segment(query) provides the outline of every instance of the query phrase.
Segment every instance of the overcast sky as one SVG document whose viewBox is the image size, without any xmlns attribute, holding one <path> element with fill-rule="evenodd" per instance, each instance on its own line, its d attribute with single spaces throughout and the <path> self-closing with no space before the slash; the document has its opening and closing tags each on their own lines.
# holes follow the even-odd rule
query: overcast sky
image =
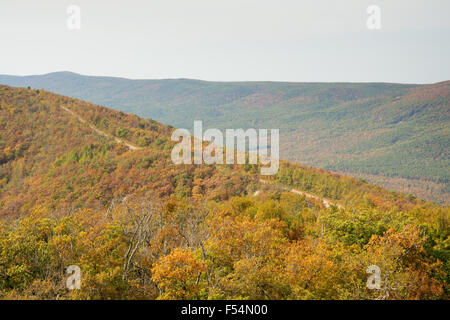
<svg viewBox="0 0 450 320">
<path fill-rule="evenodd" d="M 90 75 L 102 75 L 132 78 L 193 78 L 207 80 L 237 81 L 248 80 L 341 82 L 346 81 L 371 81 L 417 83 L 431 83 L 450 79 L 450 0 L 313 0 L 309 1 L 293 0 L 73 0 L 0 0 L 0 73 L 22 75 L 47 73 L 57 71 L 70 71 Z M 371 30 L 367 28 L 367 7 L 374 4 L 381 8 L 381 29 Z M 81 10 L 81 30 L 69 30 L 67 26 L 68 15 L 66 10 L 69 5 L 77 5 Z"/>
</svg>

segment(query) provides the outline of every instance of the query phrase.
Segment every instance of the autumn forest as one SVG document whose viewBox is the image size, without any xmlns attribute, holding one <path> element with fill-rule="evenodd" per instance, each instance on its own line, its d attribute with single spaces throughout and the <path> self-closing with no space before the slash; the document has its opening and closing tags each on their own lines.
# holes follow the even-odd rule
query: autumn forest
<svg viewBox="0 0 450 320">
<path fill-rule="evenodd" d="M 412 195 L 387 190 L 363 180 L 285 161 L 281 161 L 278 173 L 273 176 L 260 176 L 260 164 L 226 165 L 174 165 L 169 158 L 174 144 L 170 138 L 173 128 L 154 121 L 42 90 L 0 86 L 0 299 L 376 299 L 448 299 L 450 263 L 449 232 L 449 208 Z M 75 290 L 68 289 L 66 268 L 74 265 L 81 269 L 81 286 Z M 377 289 L 368 288 L 368 266 L 379 266 L 381 283 Z"/>
</svg>

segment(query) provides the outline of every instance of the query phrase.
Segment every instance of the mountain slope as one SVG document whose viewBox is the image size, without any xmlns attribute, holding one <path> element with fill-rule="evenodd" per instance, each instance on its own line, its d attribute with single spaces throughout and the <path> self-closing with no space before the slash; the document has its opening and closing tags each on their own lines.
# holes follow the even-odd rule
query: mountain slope
<svg viewBox="0 0 450 320">
<path fill-rule="evenodd" d="M 448 208 L 390 192 L 361 180 L 283 161 L 276 176 L 260 178 L 258 165 L 174 165 L 169 158 L 174 144 L 170 139 L 172 128 L 125 113 L 45 91 L 0 86 L 0 298 L 15 299 L 375 299 L 447 299 L 450 264 L 448 244 L 449 229 Z M 390 275 L 380 291 L 366 289 L 366 267 L 375 264 Z M 80 288 L 72 291 L 66 287 L 67 266 L 79 266 L 82 276 Z"/>
<path fill-rule="evenodd" d="M 448 151 L 450 143 L 450 81 L 431 85 L 408 85 L 377 83 L 295 83 L 249 82 L 221 83 L 182 79 L 166 80 L 132 80 L 119 78 L 82 76 L 74 73 L 64 72 L 38 76 L 19 77 L 9 76 L 0 76 L 0 83 L 24 87 L 43 88 L 66 95 L 79 98 L 144 117 L 149 117 L 165 123 L 190 129 L 194 120 L 203 120 L 205 127 L 228 128 L 280 128 L 281 157 L 296 162 L 354 175 L 401 192 L 413 193 L 421 197 L 447 203 L 450 198 L 450 165 Z"/>
<path fill-rule="evenodd" d="M 201 189 L 213 199 L 241 194 L 249 178 L 244 175 L 236 176 L 225 169 L 218 170 L 214 167 L 200 168 L 192 166 L 176 166 L 171 163 L 170 154 L 173 144 L 170 140 L 171 129 L 155 122 L 72 99 L 40 91 L 14 89 L 0 86 L 0 121 L 1 127 L 0 150 L 0 214 L 8 216 L 24 212 L 33 206 L 42 205 L 55 209 L 62 209 L 82 207 L 102 207 L 116 197 L 124 197 L 128 195 L 143 197 L 153 194 L 159 197 L 176 193 L 180 195 L 191 194 L 192 183 L 197 175 L 209 179 L 204 184 L 200 183 Z"/>
<path fill-rule="evenodd" d="M 22 212 L 36 205 L 44 204 L 53 208 L 86 207 L 102 207 L 114 198 L 132 195 L 145 197 L 152 193 L 161 198 L 172 195 L 192 197 L 194 186 L 199 187 L 196 192 L 217 200 L 248 193 L 250 185 L 254 189 L 260 185 L 258 165 L 199 165 L 173 165 L 170 154 L 175 143 L 169 140 L 173 129 L 153 121 L 67 97 L 56 95 L 46 91 L 15 88 L 0 86 L 0 121 L 1 127 L 0 148 L 0 213 L 9 215 Z M 381 198 L 387 206 L 409 207 L 410 203 L 405 197 L 349 177 L 332 174 L 322 170 L 281 162 L 281 167 L 276 176 L 265 178 L 292 186 L 301 186 L 302 190 L 340 202 L 355 205 L 367 196 L 373 199 Z"/>
</svg>

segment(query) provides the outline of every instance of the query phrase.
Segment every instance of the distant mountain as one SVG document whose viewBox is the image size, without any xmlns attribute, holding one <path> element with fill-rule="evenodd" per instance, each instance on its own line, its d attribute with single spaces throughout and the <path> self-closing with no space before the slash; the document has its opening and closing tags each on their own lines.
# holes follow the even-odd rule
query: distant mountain
<svg viewBox="0 0 450 320">
<path fill-rule="evenodd" d="M 450 81 L 428 85 L 413 85 L 382 83 L 292 83 L 270 82 L 212 82 L 184 79 L 150 80 L 133 80 L 121 78 L 85 76 L 67 72 L 59 72 L 43 75 L 19 77 L 15 76 L 0 76 L 0 83 L 20 87 L 42 88 L 61 94 L 78 98 L 126 112 L 132 113 L 178 127 L 191 128 L 194 120 L 203 120 L 206 127 L 227 128 L 280 128 L 281 157 L 289 160 L 330 170 L 350 174 L 401 192 L 412 193 L 424 198 L 450 203 L 450 159 L 449 155 L 450 137 Z"/>
</svg>

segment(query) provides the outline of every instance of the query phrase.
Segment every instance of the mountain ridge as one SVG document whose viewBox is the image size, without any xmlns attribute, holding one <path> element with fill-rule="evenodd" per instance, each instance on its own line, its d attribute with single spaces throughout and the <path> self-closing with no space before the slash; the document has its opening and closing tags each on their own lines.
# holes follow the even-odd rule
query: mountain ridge
<svg viewBox="0 0 450 320">
<path fill-rule="evenodd" d="M 297 84 L 388 84 L 407 85 L 416 86 L 429 85 L 443 83 L 450 81 L 450 80 L 446 80 L 429 83 L 411 83 L 395 82 L 373 81 L 346 81 L 348 82 L 330 81 L 325 82 L 317 81 L 294 81 L 272 80 L 229 80 L 225 81 L 217 80 L 211 80 L 191 78 L 182 77 L 168 78 L 135 78 L 120 76 L 105 76 L 89 75 L 67 70 L 65 71 L 57 71 L 39 74 L 20 75 L 6 74 L 0 74 L 1 77 L 19 78 L 34 77 L 49 77 L 61 75 L 67 75 L 79 77 L 93 77 L 109 79 L 119 79 L 133 81 L 151 81 L 174 80 L 183 80 L 213 83 L 274 83 Z"/>
<path fill-rule="evenodd" d="M 145 120 L 133 115 L 113 110 L 86 102 L 40 90 L 13 88 L 0 85 L 0 108 L 2 129 L 0 143 L 1 182 L 0 212 L 16 211 L 16 199 L 21 203 L 34 203 L 36 196 L 26 200 L 20 196 L 22 188 L 35 186 L 34 181 L 38 182 L 37 187 L 44 181 L 51 184 L 58 180 L 52 193 L 58 195 L 61 190 L 68 189 L 63 193 L 71 194 L 72 187 L 67 188 L 63 171 L 58 170 L 59 166 L 67 166 L 68 173 L 85 163 L 88 168 L 96 168 L 97 174 L 108 178 L 108 184 L 112 182 L 106 172 L 98 171 L 102 166 L 110 166 L 110 160 L 105 155 L 118 162 L 112 167 L 119 175 L 133 173 L 133 183 L 140 184 L 139 180 L 146 180 L 150 175 L 168 174 L 166 179 L 152 179 L 156 186 L 150 185 L 141 190 L 146 192 L 161 188 L 157 193 L 168 195 L 176 193 L 178 182 L 172 180 L 178 173 L 186 170 L 192 174 L 206 170 L 213 179 L 229 180 L 238 177 L 244 183 L 228 190 L 222 188 L 226 183 L 207 183 L 201 188 L 213 198 L 222 199 L 234 194 L 248 193 L 245 188 L 259 180 L 258 169 L 253 164 L 244 170 L 242 166 L 175 165 L 170 162 L 170 152 L 175 143 L 170 141 L 170 134 L 173 129 L 150 119 Z M 329 194 L 328 190 L 305 181 L 309 189 L 302 190 L 325 198 L 327 194 L 336 201 L 344 203 L 346 197 L 362 198 L 367 191 L 389 202 L 391 197 L 400 207 L 402 202 L 408 204 L 404 196 L 386 191 L 379 193 L 380 187 L 367 185 L 368 189 L 359 180 L 329 173 L 323 170 L 299 166 L 281 161 L 281 167 L 276 176 L 267 179 L 280 182 L 288 181 L 287 186 L 300 187 L 302 183 L 293 182 L 292 178 L 286 179 L 290 169 L 301 168 L 302 175 L 313 177 L 323 175 L 322 179 L 335 183 L 337 188 L 344 190 L 355 187 L 351 194 L 339 193 Z M 113 188 L 103 184 L 97 192 L 102 192 L 103 203 L 110 201 L 115 194 L 108 194 Z M 126 153 L 121 146 L 129 148 L 124 142 L 136 147 Z M 193 180 L 189 179 L 188 185 L 182 184 L 183 188 L 193 188 Z M 82 189 L 78 195 L 88 191 L 80 180 Z M 30 195 L 39 192 L 39 188 L 33 191 L 27 190 Z M 5 196 L 13 207 L 2 201 Z M 75 194 L 68 198 L 70 204 Z M 22 171 L 17 171 L 16 167 L 23 167 Z M 60 181 L 55 174 L 62 175 Z M 109 192 L 101 191 L 104 186 Z M 60 203 L 65 203 L 57 196 Z M 125 176 L 119 179 L 130 179 Z"/>
<path fill-rule="evenodd" d="M 194 120 L 203 120 L 205 128 L 280 128 L 281 157 L 303 164 L 364 178 L 388 188 L 445 203 L 450 199 L 450 178 L 448 154 L 450 111 L 449 99 L 450 81 L 424 85 L 377 83 L 303 83 L 281 82 L 210 82 L 201 80 L 179 79 L 150 80 L 87 76 L 64 72 L 30 77 L 10 77 L 0 76 L 0 82 L 16 86 L 41 88 L 153 119 L 169 125 L 191 129 Z"/>
</svg>

